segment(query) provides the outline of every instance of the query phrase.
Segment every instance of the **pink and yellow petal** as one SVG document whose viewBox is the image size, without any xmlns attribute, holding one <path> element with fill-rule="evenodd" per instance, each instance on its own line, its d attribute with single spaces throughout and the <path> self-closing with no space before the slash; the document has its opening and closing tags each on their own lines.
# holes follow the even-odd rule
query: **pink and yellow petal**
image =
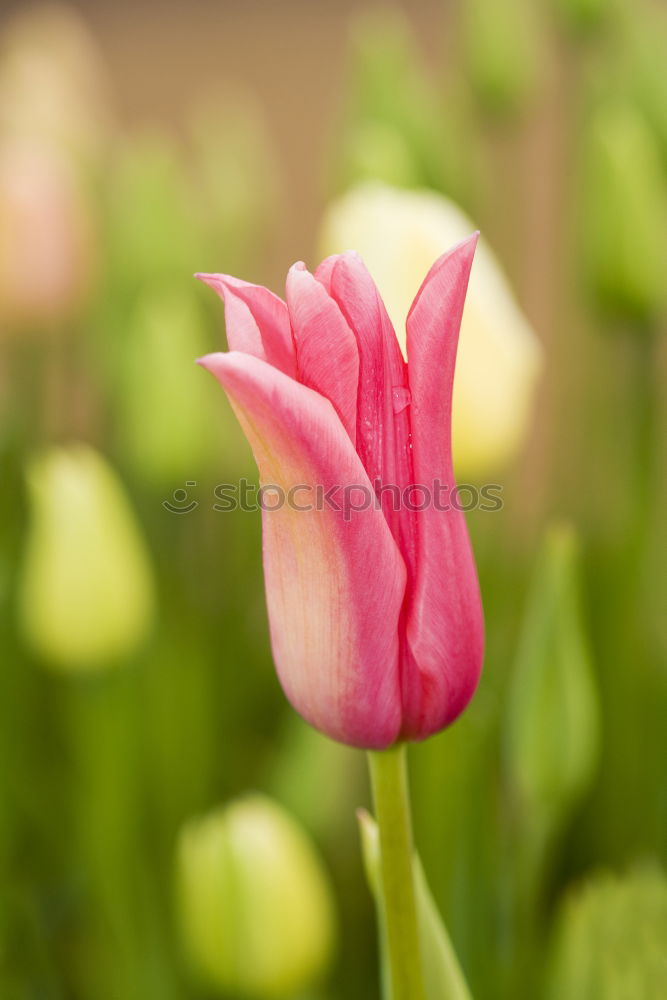
<svg viewBox="0 0 667 1000">
<path fill-rule="evenodd" d="M 335 510 L 305 490 L 299 492 L 298 503 L 313 509 L 297 510 L 290 503 L 263 512 L 265 580 L 273 649 L 280 681 L 293 706 L 313 725 L 336 740 L 362 747 L 384 748 L 396 741 L 401 725 L 398 666 L 398 624 L 405 586 L 405 567 L 380 510 L 371 501 L 365 510 L 345 515 L 342 487 L 355 485 L 371 494 L 369 482 L 353 446 L 329 400 L 252 356 L 234 353 L 210 355 L 200 362 L 215 375 L 227 392 L 254 451 L 262 483 L 274 485 L 285 494 L 298 485 L 319 487 L 322 498 L 327 494 L 344 509 Z"/>
</svg>

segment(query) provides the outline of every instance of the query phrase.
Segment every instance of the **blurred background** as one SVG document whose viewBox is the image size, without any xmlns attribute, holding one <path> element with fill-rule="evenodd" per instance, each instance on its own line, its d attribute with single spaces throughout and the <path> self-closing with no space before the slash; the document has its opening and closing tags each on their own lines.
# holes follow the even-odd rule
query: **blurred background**
<svg viewBox="0 0 667 1000">
<path fill-rule="evenodd" d="M 364 1000 L 378 995 L 374 912 L 362 869 L 354 809 L 369 803 L 363 757 L 310 731 L 285 703 L 272 667 L 264 605 L 259 513 L 215 510 L 217 485 L 257 479 L 251 456 L 222 393 L 192 359 L 225 346 L 223 306 L 191 273 L 220 270 L 281 291 L 288 265 L 354 246 L 364 255 L 398 324 L 432 260 L 473 228 L 483 233 L 463 328 L 455 397 L 455 465 L 460 483 L 499 488 L 503 508 L 468 514 L 485 604 L 488 649 L 482 686 L 468 711 L 450 730 L 410 751 L 417 848 L 475 997 L 566 1000 L 667 997 L 667 623 L 666 423 L 667 15 L 661 0 L 415 0 L 411 3 L 189 2 L 5 3 L 0 11 L 0 992 L 3 1000 L 202 1000 L 218 996 Z"/>
</svg>

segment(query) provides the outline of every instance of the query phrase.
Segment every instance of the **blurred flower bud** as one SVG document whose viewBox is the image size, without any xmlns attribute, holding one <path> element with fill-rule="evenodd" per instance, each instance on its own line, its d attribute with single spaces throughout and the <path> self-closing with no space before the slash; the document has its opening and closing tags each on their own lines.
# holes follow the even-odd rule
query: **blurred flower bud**
<svg viewBox="0 0 667 1000">
<path fill-rule="evenodd" d="M 548 825 L 556 824 L 585 790 L 593 774 L 599 750 L 599 711 L 592 667 L 582 619 L 578 580 L 578 556 L 575 536 L 567 526 L 555 526 L 548 532 L 535 573 L 522 624 L 517 656 L 511 680 L 505 737 L 509 772 L 527 813 L 536 820 L 545 820 Z"/>
<path fill-rule="evenodd" d="M 203 248 L 198 217 L 196 192 L 187 173 L 180 149 L 169 136 L 158 133 L 148 133 L 128 138 L 124 144 L 116 147 L 114 160 L 110 165 L 107 199 L 107 228 L 106 239 L 110 261 L 111 281 L 117 296 L 123 297 L 144 289 L 146 285 L 158 281 L 181 280 L 192 272 L 192 261 L 202 258 Z"/>
<path fill-rule="evenodd" d="M 276 218 L 279 204 L 279 168 L 261 111 L 250 97 L 242 93 L 221 95 L 213 102 L 210 97 L 199 106 L 192 124 L 197 190 L 200 196 L 203 227 L 207 235 L 208 253 L 217 266 L 230 271 L 254 264 Z"/>
<path fill-rule="evenodd" d="M 568 895 L 557 922 L 545 996 L 547 1000 L 614 1000 L 662 1000 L 667 994 L 667 963 L 665 951 L 667 939 L 667 880 L 660 869 L 649 868 L 620 877 L 604 873 L 595 876 Z"/>
<path fill-rule="evenodd" d="M 621 4 L 617 11 L 623 18 L 620 28 L 624 42 L 622 54 L 627 58 L 625 86 L 634 96 L 651 127 L 660 147 L 664 167 L 667 166 L 667 75 L 664 70 L 664 59 L 667 48 L 667 10 L 663 4 L 646 4 L 641 11 L 641 16 L 637 16 L 636 8 L 630 4 Z"/>
<path fill-rule="evenodd" d="M 421 174 L 412 149 L 406 136 L 392 125 L 384 122 L 370 120 L 348 129 L 344 145 L 344 161 L 341 173 L 344 188 L 353 183 L 377 180 L 399 187 L 417 187 L 421 181 Z"/>
<path fill-rule="evenodd" d="M 130 654 L 147 633 L 153 609 L 153 591 L 151 573 L 143 540 L 121 483 L 103 457 L 86 445 L 76 445 L 66 448 L 53 448 L 34 458 L 27 469 L 31 511 L 19 598 L 19 613 L 26 639 L 46 661 L 62 671 L 87 672 L 111 664 Z"/>
<path fill-rule="evenodd" d="M 165 288 L 161 286 L 140 296 L 130 315 L 125 331 L 122 350 L 117 355 L 117 381 L 113 395 L 118 407 L 115 422 L 120 445 L 141 478 L 158 486 L 188 479 L 196 479 L 219 451 L 219 410 L 213 411 L 214 395 L 211 391 L 211 411 L 202 404 L 194 359 L 207 352 L 208 346 L 203 320 L 193 288 L 183 291 L 176 286 Z"/>
<path fill-rule="evenodd" d="M 539 343 L 519 309 L 496 260 L 488 246 L 480 240 L 472 269 L 461 329 L 454 387 L 453 420 L 453 453 L 457 479 L 482 479 L 515 455 L 526 433 L 535 383 L 541 367 L 542 354 Z M 378 285 L 404 351 L 406 316 L 424 275 L 440 254 L 470 234 L 476 226 L 451 202 L 436 193 L 399 191 L 380 184 L 364 184 L 333 203 L 326 213 L 321 230 L 319 246 L 322 256 L 354 248 L 360 253 Z"/>
<path fill-rule="evenodd" d="M 109 128 L 109 89 L 103 70 L 104 60 L 85 23 L 71 6 L 55 3 L 27 5 L 4 25 L 0 45 L 0 134 L 10 137 L 37 140 L 77 159 L 89 160 L 98 155 Z"/>
<path fill-rule="evenodd" d="M 341 152 L 339 180 L 343 188 L 369 179 L 410 186 L 427 186 L 450 189 L 458 174 L 457 143 L 446 143 L 447 120 L 445 110 L 439 106 L 434 86 L 424 70 L 424 62 L 409 21 L 396 10 L 365 10 L 353 20 L 350 53 L 350 86 L 342 137 L 338 145 Z"/>
<path fill-rule="evenodd" d="M 645 322 L 659 311 L 665 300 L 664 266 L 667 253 L 665 227 L 667 203 L 659 153 L 653 135 L 642 117 L 631 104 L 609 100 L 596 109 L 586 130 L 581 208 L 586 271 L 592 290 L 603 308 L 625 319 Z"/>
<path fill-rule="evenodd" d="M 320 861 L 305 834 L 292 817 L 268 797 L 254 795 L 236 801 L 186 825 L 179 836 L 177 863 L 178 898 L 184 938 L 194 970 L 214 988 L 257 1000 L 291 997 L 310 986 L 324 973 L 332 952 L 334 936 L 333 906 L 328 882 Z"/>
<path fill-rule="evenodd" d="M 67 162 L 50 147 L 36 143 L 0 141 L 0 330 L 52 327 L 60 325 L 72 317 L 83 304 L 91 283 L 95 245 L 93 237 L 93 220 L 87 200 Z"/>
<path fill-rule="evenodd" d="M 576 31 L 583 33 L 588 33 L 602 24 L 611 7 L 610 0 L 556 0 L 556 5 L 566 23 Z"/>
<path fill-rule="evenodd" d="M 268 780 L 271 791 L 279 801 L 287 806 L 308 828 L 331 838 L 345 833 L 341 828 L 347 826 L 348 818 L 363 794 L 365 777 L 362 758 L 354 749 L 331 740 L 323 740 L 318 732 L 293 713 L 288 718 L 284 736 L 278 754 L 272 756 Z M 328 789 L 326 797 L 317 793 L 324 783 Z"/>
<path fill-rule="evenodd" d="M 536 28 L 533 22 L 534 14 L 530 0 L 508 0 L 501 4 L 488 0 L 468 0 L 463 6 L 466 51 L 470 77 L 481 101 L 488 110 L 498 112 L 513 111 L 523 104 L 534 90 L 539 63 Z"/>
</svg>

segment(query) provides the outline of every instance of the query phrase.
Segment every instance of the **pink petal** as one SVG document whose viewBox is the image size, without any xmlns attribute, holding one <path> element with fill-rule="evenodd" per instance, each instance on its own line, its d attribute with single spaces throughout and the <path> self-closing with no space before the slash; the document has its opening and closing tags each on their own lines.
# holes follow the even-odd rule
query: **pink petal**
<svg viewBox="0 0 667 1000">
<path fill-rule="evenodd" d="M 274 511 L 263 511 L 265 580 L 274 655 L 283 688 L 296 709 L 312 724 L 335 739 L 361 747 L 386 747 L 395 741 L 400 727 L 398 660 L 398 622 L 405 586 L 405 568 L 380 510 L 373 505 L 344 519 L 343 513 L 320 503 L 321 510 L 298 511 L 286 504 Z M 210 355 L 200 361 L 225 387 L 254 452 L 263 484 L 272 484 L 286 491 L 300 484 L 320 484 L 324 492 L 344 484 L 358 484 L 370 492 L 370 484 L 354 448 L 329 400 L 252 356 L 234 353 Z M 313 495 L 303 491 L 293 498 L 300 504 L 313 503 Z M 335 491 L 333 499 L 341 502 L 341 490 Z"/>
<path fill-rule="evenodd" d="M 432 505 L 417 516 L 417 572 L 407 615 L 406 632 L 410 654 L 402 675 L 403 736 L 421 738 L 444 727 L 462 711 L 476 689 L 483 657 L 483 618 L 476 571 L 463 514 L 458 509 L 438 510 Z M 451 489 L 455 484 L 452 468 L 451 443 L 451 400 L 458 336 L 469 275 L 477 239 L 476 234 L 441 257 L 430 270 L 412 306 L 407 321 L 407 343 L 410 387 L 412 396 L 412 442 L 415 482 L 431 485 L 436 477 Z"/>
<path fill-rule="evenodd" d="M 329 293 L 331 293 L 331 281 L 332 273 L 341 256 L 337 253 L 326 258 L 319 264 L 314 273 L 315 278 L 324 286 Z"/>
<path fill-rule="evenodd" d="M 296 370 L 294 349 L 287 306 L 280 298 L 264 287 L 243 281 L 224 274 L 200 274 L 197 277 L 216 291 L 225 304 L 225 317 L 228 343 L 231 350 L 237 350 L 258 357 L 294 378 Z"/>
<path fill-rule="evenodd" d="M 330 400 L 354 444 L 356 439 L 357 409 L 357 392 L 359 377 L 359 358 L 355 338 L 337 305 L 328 294 L 323 285 L 308 272 L 303 264 L 298 263 L 291 268 L 287 276 L 286 295 L 296 350 L 298 380 Z"/>
<path fill-rule="evenodd" d="M 409 396 L 407 388 L 407 370 L 390 320 L 376 286 L 360 257 L 354 251 L 339 255 L 333 266 L 327 261 L 322 273 L 329 277 L 331 292 L 356 337 L 359 355 L 359 389 L 357 413 L 357 450 L 372 482 L 388 488 L 381 493 L 382 507 L 393 534 L 410 569 L 414 547 L 410 513 L 401 504 L 399 509 L 390 487 L 402 491 L 412 480 L 410 445 L 410 407 L 404 404 Z"/>
</svg>

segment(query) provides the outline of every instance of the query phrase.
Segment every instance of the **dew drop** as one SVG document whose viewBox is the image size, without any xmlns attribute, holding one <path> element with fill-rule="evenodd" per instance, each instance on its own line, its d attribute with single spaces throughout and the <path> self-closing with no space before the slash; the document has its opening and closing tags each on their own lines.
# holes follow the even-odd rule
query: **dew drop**
<svg viewBox="0 0 667 1000">
<path fill-rule="evenodd" d="M 398 414 L 405 410 L 411 403 L 411 394 L 409 388 L 402 386 L 396 386 L 392 388 L 392 401 L 394 413 Z"/>
</svg>

